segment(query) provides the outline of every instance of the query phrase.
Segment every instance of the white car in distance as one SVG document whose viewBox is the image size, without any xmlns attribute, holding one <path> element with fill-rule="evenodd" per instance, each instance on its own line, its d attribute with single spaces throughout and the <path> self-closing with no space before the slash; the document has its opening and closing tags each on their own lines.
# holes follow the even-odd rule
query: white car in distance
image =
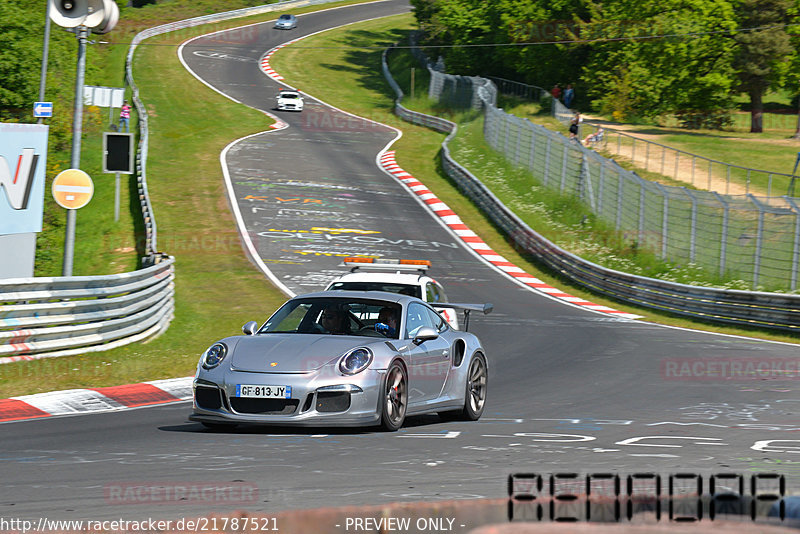
<svg viewBox="0 0 800 534">
<path fill-rule="evenodd" d="M 277 100 L 276 109 L 280 111 L 302 111 L 304 107 L 304 103 L 302 95 L 296 91 L 290 91 L 282 90 L 277 96 Z"/>
<path fill-rule="evenodd" d="M 350 272 L 334 280 L 327 286 L 326 290 L 383 291 L 404 294 L 416 297 L 433 305 L 454 329 L 459 329 L 458 317 L 455 308 L 443 308 L 437 305 L 448 302 L 444 289 L 436 280 L 427 275 L 427 270 L 431 268 L 431 262 L 427 260 L 415 260 L 380 258 L 346 257 L 343 261 L 343 265 L 350 268 Z"/>
</svg>

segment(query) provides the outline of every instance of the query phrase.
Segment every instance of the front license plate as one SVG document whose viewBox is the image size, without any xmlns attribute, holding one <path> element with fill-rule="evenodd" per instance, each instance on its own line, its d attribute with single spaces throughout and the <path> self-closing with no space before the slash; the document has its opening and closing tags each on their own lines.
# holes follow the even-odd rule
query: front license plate
<svg viewBox="0 0 800 534">
<path fill-rule="evenodd" d="M 252 385 L 238 384 L 237 383 L 235 397 L 260 398 L 278 398 L 287 399 L 291 398 L 291 386 L 265 385 Z"/>
</svg>

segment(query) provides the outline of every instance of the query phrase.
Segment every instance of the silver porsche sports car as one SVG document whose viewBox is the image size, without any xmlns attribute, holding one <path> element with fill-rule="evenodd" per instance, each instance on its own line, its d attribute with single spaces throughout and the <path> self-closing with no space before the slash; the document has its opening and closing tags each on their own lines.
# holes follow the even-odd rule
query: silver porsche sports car
<svg viewBox="0 0 800 534">
<path fill-rule="evenodd" d="M 193 419 L 210 428 L 220 428 L 241 423 L 280 425 L 347 426 L 379 426 L 388 431 L 399 430 L 407 416 L 435 412 L 444 418 L 476 420 L 482 415 L 487 397 L 488 359 L 478 337 L 466 331 L 470 311 L 491 312 L 492 304 L 456 304 L 448 302 L 446 306 L 464 313 L 465 331 L 453 329 L 431 305 L 415 297 L 385 292 L 328 291 L 298 296 L 288 301 L 260 327 L 253 320 L 243 326 L 244 335 L 228 337 L 211 345 L 201 356 L 194 381 Z"/>
</svg>

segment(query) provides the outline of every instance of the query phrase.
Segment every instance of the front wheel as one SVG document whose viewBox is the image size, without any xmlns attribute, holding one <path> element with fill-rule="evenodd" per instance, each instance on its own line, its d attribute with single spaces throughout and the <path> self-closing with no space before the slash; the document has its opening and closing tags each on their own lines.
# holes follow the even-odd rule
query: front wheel
<svg viewBox="0 0 800 534">
<path fill-rule="evenodd" d="M 402 427 L 405 419 L 408 401 L 408 381 L 405 369 L 400 363 L 394 362 L 387 372 L 385 384 L 383 389 L 381 419 L 381 428 L 387 431 L 395 431 Z"/>
</svg>

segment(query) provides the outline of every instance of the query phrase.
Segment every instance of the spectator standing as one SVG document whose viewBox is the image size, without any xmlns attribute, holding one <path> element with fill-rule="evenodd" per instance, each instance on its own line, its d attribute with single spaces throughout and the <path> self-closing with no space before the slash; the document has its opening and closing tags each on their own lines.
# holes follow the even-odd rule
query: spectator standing
<svg viewBox="0 0 800 534">
<path fill-rule="evenodd" d="M 561 100 L 560 99 L 562 92 L 561 88 L 559 86 L 557 82 L 551 90 L 550 93 L 553 98 L 557 100 Z"/>
<path fill-rule="evenodd" d="M 570 109 L 574 96 L 574 90 L 571 84 L 568 84 L 563 94 L 563 102 L 566 107 Z"/>
<path fill-rule="evenodd" d="M 579 131 L 579 126 L 583 120 L 580 116 L 579 112 L 575 112 L 574 116 L 570 124 L 569 129 L 569 139 L 576 139 L 578 135 Z"/>
<path fill-rule="evenodd" d="M 129 123 L 131 106 L 128 105 L 128 101 L 124 100 L 121 108 L 120 115 L 119 127 L 119 131 L 122 131 L 123 124 L 126 132 L 129 132 Z"/>
</svg>

